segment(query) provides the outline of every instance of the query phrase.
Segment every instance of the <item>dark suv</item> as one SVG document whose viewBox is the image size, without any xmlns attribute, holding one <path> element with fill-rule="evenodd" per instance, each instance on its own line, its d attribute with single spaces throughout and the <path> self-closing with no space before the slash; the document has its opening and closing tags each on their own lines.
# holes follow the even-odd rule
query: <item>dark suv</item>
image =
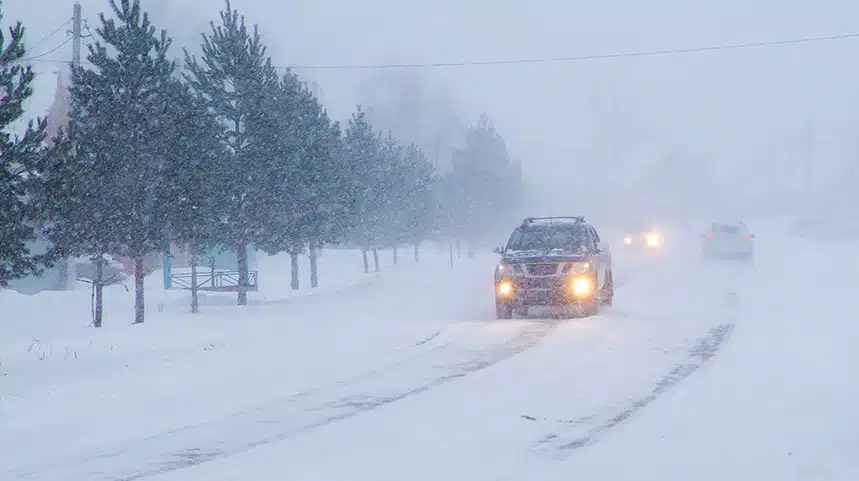
<svg viewBox="0 0 859 481">
<path fill-rule="evenodd" d="M 528 217 L 512 233 L 505 247 L 494 250 L 503 257 L 495 270 L 494 279 L 497 318 L 502 319 L 511 319 L 514 313 L 527 316 L 529 307 L 536 306 L 561 307 L 568 311 L 572 308 L 579 314 L 590 315 L 598 313 L 601 305 L 611 306 L 614 294 L 611 255 L 607 245 L 601 241 L 595 228 L 580 217 Z"/>
</svg>

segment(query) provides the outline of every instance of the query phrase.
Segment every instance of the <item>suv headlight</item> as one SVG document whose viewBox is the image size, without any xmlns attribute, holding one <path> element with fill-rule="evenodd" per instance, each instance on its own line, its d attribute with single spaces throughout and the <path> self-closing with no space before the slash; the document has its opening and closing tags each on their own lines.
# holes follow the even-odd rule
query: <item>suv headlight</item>
<svg viewBox="0 0 859 481">
<path fill-rule="evenodd" d="M 563 273 L 568 274 L 580 274 L 585 273 L 589 271 L 591 266 L 589 262 L 574 262 L 566 264 L 563 270 Z"/>
<path fill-rule="evenodd" d="M 513 275 L 517 273 L 522 273 L 522 268 L 520 264 L 499 263 L 496 268 L 496 273 L 500 275 Z"/>
</svg>

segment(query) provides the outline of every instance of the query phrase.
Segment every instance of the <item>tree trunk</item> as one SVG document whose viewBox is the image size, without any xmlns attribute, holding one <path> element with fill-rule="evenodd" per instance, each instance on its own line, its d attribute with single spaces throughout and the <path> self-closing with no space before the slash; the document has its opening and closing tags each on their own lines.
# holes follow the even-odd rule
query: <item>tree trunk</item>
<svg viewBox="0 0 859 481">
<path fill-rule="evenodd" d="M 456 246 L 457 258 L 461 258 L 462 253 L 461 250 L 461 241 L 458 239 L 456 239 Z"/>
<path fill-rule="evenodd" d="M 198 313 L 199 311 L 198 282 L 197 275 L 197 270 L 198 258 L 196 253 L 192 253 L 190 257 L 191 271 L 191 313 Z"/>
<path fill-rule="evenodd" d="M 237 305 L 242 306 L 247 305 L 248 277 L 248 265 L 247 244 L 243 242 L 240 242 L 237 247 L 238 286 L 237 287 L 238 294 Z"/>
<path fill-rule="evenodd" d="M 144 268 L 144 261 L 143 257 L 136 257 L 134 261 L 135 291 L 135 317 L 134 324 L 142 324 L 144 321 L 145 309 L 144 300 L 144 279 L 145 275 Z"/>
<path fill-rule="evenodd" d="M 396 244 L 394 244 L 392 251 L 393 261 L 393 265 L 397 265 L 398 263 L 398 248 Z"/>
<path fill-rule="evenodd" d="M 216 262 L 215 257 L 213 256 L 209 258 L 210 278 L 210 286 L 213 290 L 215 287 L 216 264 Z"/>
<path fill-rule="evenodd" d="M 311 287 L 313 289 L 318 288 L 319 283 L 318 276 L 318 264 L 317 247 L 315 242 L 311 242 L 309 246 L 310 277 Z"/>
<path fill-rule="evenodd" d="M 452 241 L 449 241 L 449 253 L 450 267 L 453 268 L 454 266 L 454 246 Z"/>
<path fill-rule="evenodd" d="M 95 295 L 94 306 L 94 314 L 93 327 L 100 328 L 103 324 L 103 296 L 104 274 L 104 260 L 99 256 L 99 258 L 95 260 L 96 266 L 96 273 L 93 285 Z"/>
<path fill-rule="evenodd" d="M 295 291 L 299 290 L 299 260 L 297 252 L 290 252 L 291 268 L 291 290 Z"/>
<path fill-rule="evenodd" d="M 375 248 L 373 248 L 372 251 L 374 263 L 374 271 L 376 272 L 380 272 L 380 268 L 378 250 Z"/>
<path fill-rule="evenodd" d="M 366 249 L 362 249 L 363 262 L 364 270 L 365 274 L 369 273 L 369 271 L 368 250 L 365 248 Z"/>
<path fill-rule="evenodd" d="M 57 290 L 63 290 L 61 291 L 69 290 L 69 277 L 72 271 L 70 258 L 63 257 L 58 263 L 58 269 Z"/>
<path fill-rule="evenodd" d="M 417 264 L 419 262 L 420 258 L 420 252 L 419 243 L 416 243 L 414 246 L 414 260 Z"/>
</svg>

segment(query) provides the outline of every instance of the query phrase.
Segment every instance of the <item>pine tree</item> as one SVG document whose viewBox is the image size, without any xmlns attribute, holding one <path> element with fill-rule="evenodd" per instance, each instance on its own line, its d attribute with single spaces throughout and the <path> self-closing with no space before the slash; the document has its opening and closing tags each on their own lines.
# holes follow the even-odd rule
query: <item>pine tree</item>
<svg viewBox="0 0 859 481">
<path fill-rule="evenodd" d="M 519 207 L 511 202 L 521 198 L 521 177 L 518 172 L 519 166 L 510 160 L 505 141 L 484 114 L 477 124 L 471 127 L 466 133 L 464 146 L 454 152 L 454 168 L 451 179 L 455 187 L 457 207 L 452 214 L 459 235 L 473 242 L 477 241 L 480 236 L 491 232 L 508 219 L 506 213 Z"/>
<path fill-rule="evenodd" d="M 113 252 L 112 241 L 107 233 L 113 228 L 114 209 L 113 198 L 101 195 L 106 189 L 97 155 L 98 147 L 92 143 L 72 141 L 93 133 L 85 125 L 74 121 L 85 118 L 79 107 L 73 104 L 66 133 L 60 130 L 41 173 L 45 188 L 39 198 L 40 212 L 46 224 L 46 234 L 57 252 L 69 257 L 87 255 L 95 266 L 96 274 L 91 281 L 94 298 L 93 326 L 98 328 L 103 326 L 103 289 L 106 284 L 103 274 L 106 254 Z"/>
<path fill-rule="evenodd" d="M 222 209 L 222 223 L 218 233 L 219 244 L 236 248 L 239 274 L 238 305 L 247 305 L 248 273 L 248 247 L 257 240 L 264 240 L 260 219 L 267 216 L 273 200 L 262 182 L 276 156 L 265 148 L 266 134 L 253 130 L 252 125 L 269 122 L 270 109 L 260 107 L 270 104 L 277 89 L 278 77 L 260 37 L 257 26 L 249 33 L 242 16 L 227 3 L 220 15 L 221 24 L 217 26 L 212 21 L 210 34 L 205 34 L 200 61 L 185 51 L 185 63 L 190 73 L 186 75 L 186 80 L 199 97 L 205 100 L 208 108 L 223 127 L 219 136 L 227 150 L 227 158 L 222 166 L 228 173 L 229 180 L 220 186 L 219 204 Z"/>
<path fill-rule="evenodd" d="M 403 200 L 403 216 L 402 225 L 406 238 L 414 245 L 414 258 L 417 263 L 419 259 L 419 245 L 424 240 L 436 229 L 439 224 L 437 217 L 440 207 L 436 188 L 438 177 L 434 167 L 418 147 L 412 143 L 406 150 L 403 157 L 403 164 L 405 172 L 406 194 Z"/>
<path fill-rule="evenodd" d="M 220 207 L 217 203 L 219 186 L 226 182 L 219 164 L 225 160 L 225 152 L 218 138 L 220 127 L 202 102 L 192 94 L 186 86 L 176 83 L 173 101 L 167 114 L 174 126 L 169 142 L 172 148 L 166 153 L 169 159 L 165 173 L 171 181 L 168 185 L 170 190 L 164 194 L 170 201 L 170 208 L 168 213 L 170 238 L 189 249 L 192 273 L 191 286 L 191 312 L 196 313 L 199 307 L 197 269 L 201 257 L 207 248 L 215 246 L 220 222 L 219 215 Z"/>
<path fill-rule="evenodd" d="M 408 243 L 415 247 L 415 260 L 419 258 L 418 246 L 437 225 L 435 217 L 438 213 L 435 185 L 437 175 L 435 169 L 418 146 L 413 143 L 404 147 L 390 135 L 382 141 L 379 162 L 382 168 L 374 188 L 377 192 L 383 192 L 384 203 L 378 215 L 378 237 L 392 247 L 394 264 L 398 263 L 398 245 Z"/>
<path fill-rule="evenodd" d="M 164 30 L 159 34 L 141 9 L 139 0 L 111 0 L 110 5 L 116 20 L 100 15 L 102 25 L 95 31 L 100 39 L 89 48 L 88 62 L 95 68 L 75 67 L 72 76 L 70 117 L 67 133 L 57 140 L 55 152 L 45 174 L 49 185 L 45 207 L 51 222 L 50 236 L 62 251 L 72 254 L 90 254 L 100 263 L 103 254 L 118 254 L 134 259 L 135 281 L 135 324 L 144 322 L 144 256 L 165 249 L 172 189 L 168 176 L 175 117 L 170 115 L 177 91 L 173 77 L 174 65 L 166 56 L 171 42 Z"/>
<path fill-rule="evenodd" d="M 304 150 L 303 130 L 301 125 L 304 120 L 301 83 L 295 75 L 289 72 L 275 86 L 269 102 L 263 107 L 265 115 L 258 115 L 247 124 L 258 140 L 248 148 L 249 156 L 268 160 L 257 165 L 267 171 L 258 179 L 260 190 L 266 193 L 269 201 L 258 213 L 257 246 L 269 255 L 287 252 L 291 259 L 291 290 L 299 290 L 299 256 L 304 250 L 306 235 L 301 208 L 308 194 L 302 181 L 299 162 Z"/>
<path fill-rule="evenodd" d="M 0 31 L 0 287 L 6 287 L 11 280 L 39 273 L 50 260 L 50 255 L 33 255 L 27 244 L 37 239 L 34 205 L 30 200 L 38 178 L 31 175 L 42 157 L 41 151 L 46 135 L 46 120 L 29 121 L 23 136 L 19 137 L 10 132 L 10 128 L 20 120 L 24 113 L 24 103 L 32 94 L 33 71 L 30 66 L 20 64 L 26 53 L 24 39 L 25 30 L 20 22 L 9 29 L 10 37 L 8 43 Z M 3 17 L 0 10 L 0 22 Z"/>
<path fill-rule="evenodd" d="M 299 175 L 294 189 L 301 194 L 297 196 L 295 208 L 300 215 L 300 227 L 303 239 L 307 245 L 310 258 L 310 278 L 311 289 L 319 286 L 317 258 L 318 251 L 324 244 L 336 241 L 343 232 L 342 228 L 348 215 L 347 203 L 343 195 L 346 180 L 348 176 L 348 166 L 343 162 L 341 133 L 339 124 L 331 121 L 327 113 L 313 93 L 305 84 L 301 86 L 298 107 L 301 117 L 296 125 L 301 147 L 297 160 L 296 171 Z"/>
<path fill-rule="evenodd" d="M 350 120 L 345 132 L 344 141 L 344 154 L 349 166 L 348 181 L 344 188 L 351 217 L 350 236 L 361 246 L 365 272 L 369 272 L 368 252 L 372 249 L 377 259 L 376 249 L 381 241 L 381 213 L 388 204 L 385 191 L 380 188 L 385 173 L 383 161 L 383 140 L 380 134 L 376 133 L 368 121 L 362 108 L 358 107 Z"/>
<path fill-rule="evenodd" d="M 394 137 L 391 132 L 382 140 L 380 156 L 377 161 L 380 167 L 379 174 L 375 181 L 374 189 L 379 195 L 382 202 L 375 216 L 377 243 L 392 247 L 393 263 L 398 264 L 398 244 L 403 242 L 405 233 L 404 224 L 406 213 L 406 204 L 409 193 L 408 188 L 409 176 L 404 163 L 404 149 Z M 378 257 L 374 249 L 374 258 Z M 378 261 L 375 268 L 378 272 Z"/>
</svg>

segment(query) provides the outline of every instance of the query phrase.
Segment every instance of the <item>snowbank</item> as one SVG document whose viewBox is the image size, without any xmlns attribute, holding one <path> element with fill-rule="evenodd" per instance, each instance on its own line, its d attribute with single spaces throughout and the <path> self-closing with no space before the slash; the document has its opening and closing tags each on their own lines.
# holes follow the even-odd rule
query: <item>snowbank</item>
<svg viewBox="0 0 859 481">
<path fill-rule="evenodd" d="M 199 315 L 157 310 L 144 325 L 130 326 L 120 319 L 131 314 L 132 297 L 117 285 L 106 292 L 106 321 L 104 329 L 90 329 L 87 292 L 56 292 L 25 296 L 8 291 L 0 294 L 4 313 L 15 313 L 0 322 L 0 410 L 2 417 L 0 479 L 9 468 L 86 455 L 104 447 L 243 412 L 314 388 L 323 383 L 355 376 L 375 366 L 390 364 L 405 355 L 403 350 L 439 336 L 439 324 L 431 317 L 408 317 L 408 302 L 438 283 L 444 286 L 456 273 L 447 263 L 447 254 L 425 248 L 420 264 L 403 255 L 401 266 L 392 266 L 389 252 L 382 252 L 383 271 L 365 276 L 359 251 L 326 251 L 320 259 L 321 278 L 328 291 L 279 292 L 274 286 L 257 293 L 255 305 L 208 307 Z M 260 259 L 260 271 L 274 278 L 290 260 L 277 258 Z M 147 294 L 152 302 L 165 302 L 173 294 L 157 287 L 158 273 L 151 275 Z M 439 319 L 462 306 L 452 302 L 434 310 Z M 447 299 L 457 292 L 455 283 L 445 289 Z M 420 310 L 432 313 L 424 303 Z M 288 280 L 280 286 L 288 290 Z"/>
</svg>

